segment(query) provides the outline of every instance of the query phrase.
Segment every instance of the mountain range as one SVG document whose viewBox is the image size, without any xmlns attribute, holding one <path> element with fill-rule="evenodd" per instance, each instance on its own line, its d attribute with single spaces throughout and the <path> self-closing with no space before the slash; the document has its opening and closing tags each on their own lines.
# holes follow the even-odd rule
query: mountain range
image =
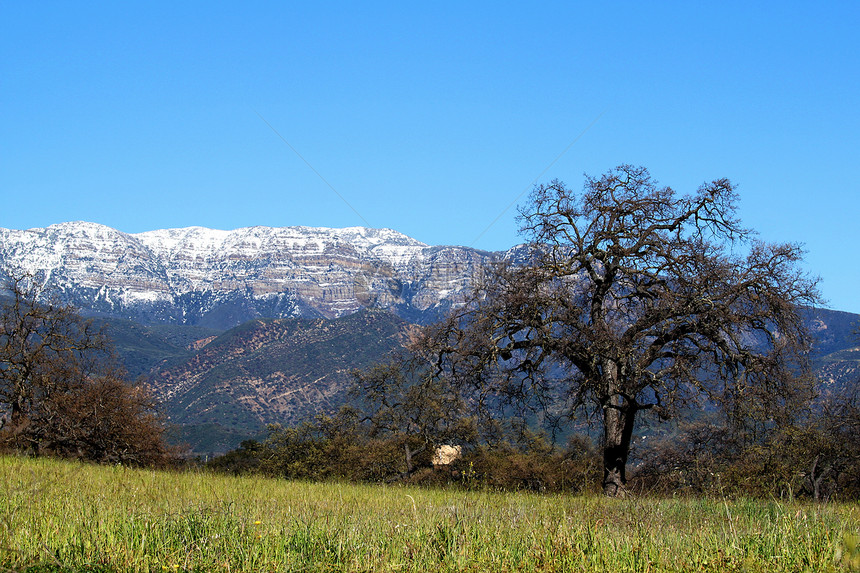
<svg viewBox="0 0 860 573">
<path fill-rule="evenodd" d="M 225 231 L 196 227 L 129 234 L 95 223 L 73 222 L 26 230 L 0 229 L 0 272 L 33 275 L 55 296 L 105 324 L 131 377 L 145 377 L 161 399 L 171 421 L 179 427 L 179 439 L 189 442 L 196 451 L 224 451 L 269 423 L 291 424 L 337 408 L 345 401 L 352 370 L 370 365 L 401 346 L 413 325 L 431 323 L 463 299 L 476 275 L 488 264 L 520 256 L 518 247 L 498 254 L 459 246 L 430 246 L 393 230 L 364 228 L 256 227 Z"/>
<path fill-rule="evenodd" d="M 189 443 L 196 452 L 226 451 L 257 432 L 267 423 L 293 424 L 333 410 L 346 401 L 353 370 L 366 367 L 402 347 L 417 324 L 431 323 L 461 301 L 482 269 L 495 262 L 522 260 L 522 246 L 503 252 L 487 252 L 465 247 L 432 247 L 390 229 L 284 227 L 254 227 L 225 232 L 197 227 L 128 234 L 98 224 L 77 222 L 21 231 L 0 229 L 0 272 L 34 275 L 63 300 L 105 324 L 131 377 L 145 377 L 163 402 L 166 413 L 179 430 L 175 439 Z M 856 331 L 859 315 L 823 309 L 807 310 L 806 321 L 816 338 L 815 361 L 823 390 L 858 381 L 860 374 L 860 344 Z"/>
<path fill-rule="evenodd" d="M 430 246 L 392 230 L 357 227 L 341 229 L 298 227 L 254 227 L 225 231 L 194 227 L 129 234 L 95 223 L 73 222 L 26 230 L 0 229 L 0 269 L 7 272 L 25 272 L 39 277 L 60 298 L 94 315 L 129 319 L 144 324 L 177 324 L 226 329 L 256 318 L 337 318 L 367 307 L 388 309 L 409 322 L 428 323 L 444 313 L 469 289 L 473 275 L 489 263 L 515 256 L 516 249 L 500 254 L 464 247 Z"/>
</svg>

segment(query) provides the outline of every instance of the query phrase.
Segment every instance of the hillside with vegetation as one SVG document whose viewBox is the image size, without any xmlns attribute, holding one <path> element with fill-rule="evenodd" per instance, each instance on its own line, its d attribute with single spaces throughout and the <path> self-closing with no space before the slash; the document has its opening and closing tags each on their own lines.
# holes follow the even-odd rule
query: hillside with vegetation
<svg viewBox="0 0 860 573">
<path fill-rule="evenodd" d="M 174 356 L 151 369 L 148 376 L 155 391 L 162 399 L 171 422 L 180 425 L 218 424 L 225 428 L 254 433 L 260 431 L 266 424 L 279 423 L 288 425 L 311 419 L 318 414 L 331 413 L 346 402 L 353 371 L 368 367 L 405 343 L 411 326 L 388 312 L 366 310 L 337 319 L 280 319 L 256 320 L 227 331 L 183 356 Z"/>
<path fill-rule="evenodd" d="M 219 411 L 230 408 L 229 414 L 222 418 L 204 413 L 206 401 L 187 400 L 184 410 L 165 403 L 174 425 L 169 434 L 173 443 L 190 445 L 199 454 L 221 453 L 237 447 L 242 440 L 261 435 L 266 423 L 298 424 L 320 414 L 331 413 L 347 402 L 347 391 L 352 382 L 348 372 L 350 368 L 363 368 L 381 359 L 405 340 L 394 333 L 408 331 L 412 327 L 393 316 L 380 312 L 369 312 L 368 316 L 330 320 L 286 319 L 255 321 L 228 331 L 223 331 L 185 325 L 147 325 L 116 319 L 103 321 L 121 359 L 131 378 L 144 377 L 158 390 L 163 399 L 174 381 L 193 378 L 202 386 L 187 392 L 209 392 L 209 400 L 217 396 L 222 403 Z M 821 395 L 856 385 L 860 375 L 860 339 L 856 331 L 860 315 L 824 309 L 807 311 L 805 319 L 815 340 L 812 357 Z M 271 378 L 276 375 L 306 386 L 319 379 L 342 385 L 316 407 L 312 400 L 285 411 L 272 410 L 271 416 L 260 416 L 238 402 L 237 389 L 227 390 L 228 382 L 235 378 L 247 401 L 262 401 L 253 393 L 269 391 L 266 385 L 249 385 L 241 381 L 259 368 Z M 260 345 L 253 353 L 237 354 L 223 348 Z M 265 329 L 279 330 L 282 341 L 263 337 L 253 341 Z M 321 369 L 330 367 L 339 372 L 335 377 L 322 377 Z M 230 365 L 238 360 L 244 364 L 232 370 Z M 305 351 L 299 348 L 306 343 L 310 345 Z M 192 362 L 196 370 L 191 374 Z"/>
</svg>

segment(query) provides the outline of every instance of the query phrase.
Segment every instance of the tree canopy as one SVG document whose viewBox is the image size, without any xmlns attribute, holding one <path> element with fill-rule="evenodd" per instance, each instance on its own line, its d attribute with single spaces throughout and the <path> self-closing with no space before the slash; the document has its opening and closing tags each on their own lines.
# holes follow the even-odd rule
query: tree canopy
<svg viewBox="0 0 860 573">
<path fill-rule="evenodd" d="M 597 178 L 589 178 L 579 195 L 557 181 L 537 187 L 521 213 L 521 230 L 528 242 L 527 259 L 489 269 L 470 300 L 444 322 L 429 330 L 422 345 L 436 358 L 437 375 L 451 377 L 478 402 L 495 395 L 545 408 L 568 397 L 568 411 L 589 406 L 601 417 L 605 494 L 624 494 L 627 461 L 637 414 L 649 409 L 668 419 L 685 406 L 706 402 L 720 407 L 736 425 L 775 420 L 792 401 L 809 392 L 808 338 L 799 310 L 820 301 L 816 281 L 800 268 L 803 253 L 801 245 L 764 243 L 738 221 L 736 188 L 726 178 L 703 184 L 694 194 L 682 195 L 657 184 L 645 168 L 623 165 Z"/>
</svg>

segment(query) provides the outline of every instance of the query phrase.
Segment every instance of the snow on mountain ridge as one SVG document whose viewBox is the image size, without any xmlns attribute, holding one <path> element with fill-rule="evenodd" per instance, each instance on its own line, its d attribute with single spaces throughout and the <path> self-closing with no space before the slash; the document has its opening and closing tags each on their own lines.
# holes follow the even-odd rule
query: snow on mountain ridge
<svg viewBox="0 0 860 573">
<path fill-rule="evenodd" d="M 296 250 L 308 254 L 322 254 L 327 244 L 347 243 L 355 248 L 379 254 L 390 262 L 400 262 L 405 258 L 412 258 L 429 246 L 391 229 L 371 229 L 363 227 L 352 227 L 340 229 L 296 226 L 288 227 L 274 227 L 256 226 L 227 231 L 210 229 L 202 227 L 192 227 L 151 231 L 131 235 L 153 250 L 157 255 L 170 257 L 179 251 L 205 257 L 217 254 L 255 251 L 269 253 L 279 249 Z"/>
<path fill-rule="evenodd" d="M 356 227 L 340 229 L 305 227 L 249 227 L 228 231 L 196 227 L 158 230 L 129 234 L 96 223 L 74 222 L 21 231 L 0 229 L 0 267 L 7 271 L 22 270 L 38 276 L 72 303 L 99 312 L 129 316 L 143 315 L 157 321 L 188 322 L 218 315 L 217 320 L 229 323 L 257 316 L 343 316 L 368 305 L 390 308 L 416 321 L 429 310 L 440 309 L 462 297 L 476 269 L 497 255 L 463 247 L 433 247 L 393 230 Z"/>
<path fill-rule="evenodd" d="M 182 258 L 219 258 L 227 254 L 245 254 L 251 258 L 257 252 L 269 254 L 283 249 L 301 251 L 307 255 L 324 253 L 327 245 L 346 243 L 355 248 L 375 255 L 393 264 L 401 264 L 418 256 L 428 245 L 391 229 L 372 229 L 364 227 L 350 227 L 341 229 L 302 226 L 278 227 L 255 226 L 226 231 L 197 226 L 148 231 L 137 233 L 125 233 L 98 223 L 78 221 L 55 224 L 44 228 L 33 228 L 25 230 L 0 229 L 0 237 L 4 250 L 14 249 L 20 252 L 25 245 L 30 253 L 18 253 L 31 263 L 23 266 L 53 267 L 61 264 L 61 255 L 77 241 L 87 241 L 87 247 L 98 252 L 115 248 L 118 244 L 147 250 L 156 258 L 168 260 L 182 253 Z"/>
</svg>

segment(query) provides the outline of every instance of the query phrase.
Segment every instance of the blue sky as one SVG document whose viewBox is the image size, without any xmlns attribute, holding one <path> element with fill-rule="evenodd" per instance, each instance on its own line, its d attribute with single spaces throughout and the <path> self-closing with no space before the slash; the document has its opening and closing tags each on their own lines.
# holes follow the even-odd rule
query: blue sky
<svg viewBox="0 0 860 573">
<path fill-rule="evenodd" d="M 534 181 L 562 180 L 581 189 L 584 172 L 595 176 L 620 163 L 644 164 L 660 182 L 685 193 L 712 179 L 726 176 L 739 186 L 742 220 L 767 240 L 805 243 L 807 270 L 822 277 L 821 288 L 831 307 L 859 313 L 860 183 L 855 172 L 860 163 L 860 5 L 853 2 L 591 3 L 563 2 L 525 3 L 135 2 L 119 3 L 19 2 L 0 5 L 0 227 L 23 229 L 72 220 L 94 221 L 128 232 L 196 225 L 225 229 L 256 225 L 371 226 L 392 228 L 431 244 L 459 244 L 497 251 L 519 242 L 512 204 L 523 203 Z"/>
</svg>

